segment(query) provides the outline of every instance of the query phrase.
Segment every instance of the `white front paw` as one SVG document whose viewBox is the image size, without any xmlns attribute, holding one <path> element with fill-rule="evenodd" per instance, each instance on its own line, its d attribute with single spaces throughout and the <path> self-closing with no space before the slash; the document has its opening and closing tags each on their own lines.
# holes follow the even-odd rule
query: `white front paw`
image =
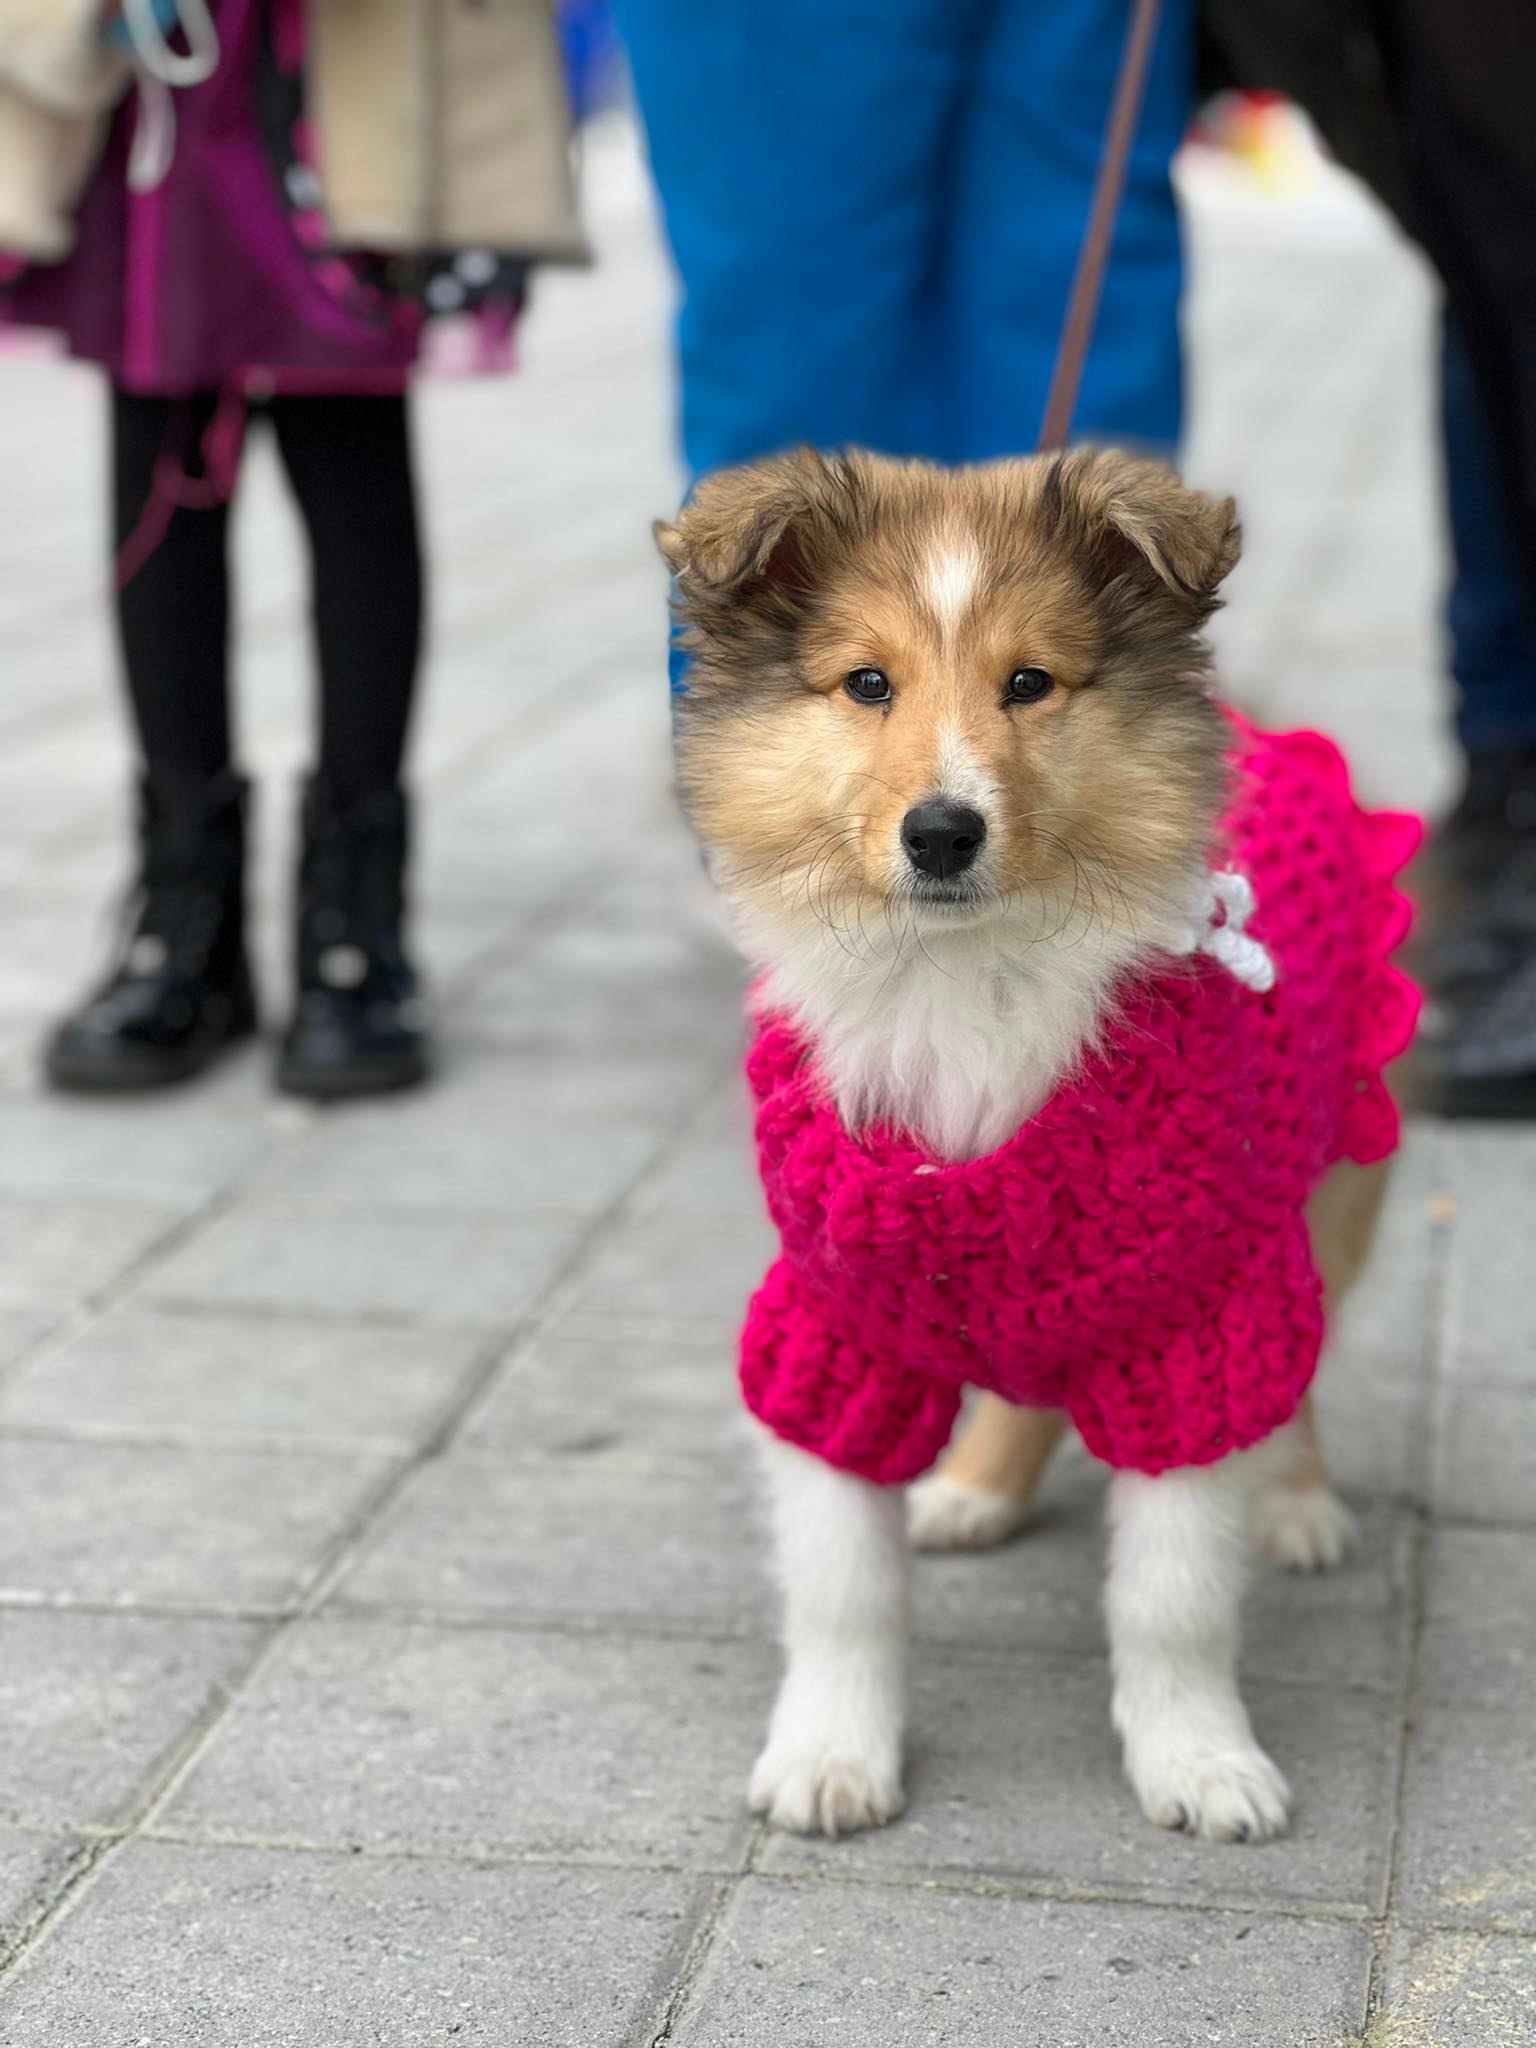
<svg viewBox="0 0 1536 2048">
<path fill-rule="evenodd" d="M 1214 1747 L 1180 1743 L 1176 1738 L 1163 1742 L 1143 1742 L 1127 1754 L 1127 1770 L 1145 1814 L 1154 1824 L 1215 1841 L 1261 1841 L 1284 1833 L 1288 1824 L 1292 1796 L 1284 1777 L 1267 1755 L 1253 1743 Z"/>
<path fill-rule="evenodd" d="M 952 1482 L 941 1475 L 933 1475 L 910 1486 L 907 1497 L 908 1533 L 915 1548 L 926 1551 L 978 1550 L 997 1546 L 1019 1532 L 1029 1520 L 1030 1507 L 1014 1497 Z"/>
<path fill-rule="evenodd" d="M 1354 1547 L 1358 1531 L 1352 1514 L 1329 1486 L 1288 1487 L 1276 1484 L 1261 1495 L 1255 1506 L 1255 1536 L 1260 1549 L 1275 1562 L 1291 1571 L 1310 1572 L 1332 1569 L 1341 1563 Z"/>
<path fill-rule="evenodd" d="M 882 1825 L 900 1814 L 904 1804 L 899 1753 L 894 1745 L 875 1746 L 866 1751 L 833 1742 L 797 1744 L 771 1737 L 752 1773 L 749 1797 L 752 1811 L 766 1816 L 771 1826 L 792 1832 L 835 1837 Z"/>
</svg>

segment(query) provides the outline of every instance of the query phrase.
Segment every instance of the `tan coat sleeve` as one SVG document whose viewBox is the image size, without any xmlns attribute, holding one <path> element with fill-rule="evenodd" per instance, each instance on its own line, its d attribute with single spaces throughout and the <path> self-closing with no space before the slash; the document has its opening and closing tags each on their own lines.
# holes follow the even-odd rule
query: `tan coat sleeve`
<svg viewBox="0 0 1536 2048">
<path fill-rule="evenodd" d="M 102 45 L 98 0 L 0 0 L 0 250 L 42 263 L 63 260 L 73 245 L 72 215 L 98 156 L 108 111 L 127 88 L 130 69 L 123 58 Z"/>
<path fill-rule="evenodd" d="M 583 261 L 586 250 L 575 207 L 570 151 L 570 116 L 550 0 L 306 0 L 308 96 L 326 212 L 337 244 L 397 252 L 469 247 L 551 260 Z"/>
<path fill-rule="evenodd" d="M 101 33 L 101 0 L 0 0 L 0 85 L 17 90 L 40 107 L 62 115 L 93 115 L 108 109 L 124 92 L 130 70 L 123 56 L 105 46 Z"/>
</svg>

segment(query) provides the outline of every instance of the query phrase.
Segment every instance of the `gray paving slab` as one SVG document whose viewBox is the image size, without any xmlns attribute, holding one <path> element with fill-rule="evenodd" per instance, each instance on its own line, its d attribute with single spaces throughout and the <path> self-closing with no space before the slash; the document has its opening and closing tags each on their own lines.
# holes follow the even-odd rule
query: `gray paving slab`
<svg viewBox="0 0 1536 2048">
<path fill-rule="evenodd" d="M 684 1227 L 676 1216 L 664 1211 L 633 1222 L 601 1246 L 581 1275 L 568 1303 L 571 1316 L 630 1328 L 643 1337 L 674 1325 L 712 1332 L 738 1325 L 743 1302 L 762 1279 L 773 1249 L 766 1220 L 748 1214 L 737 1218 L 723 1216 L 702 1237 Z"/>
<path fill-rule="evenodd" d="M 1434 1443 L 1433 1392 L 1428 1384 L 1410 1373 L 1400 1377 L 1342 1348 L 1337 1356 L 1326 1358 L 1315 1385 L 1316 1411 L 1331 1477 L 1345 1498 L 1357 1508 L 1386 1510 L 1423 1507 L 1430 1491 Z"/>
<path fill-rule="evenodd" d="M 396 1607 L 530 1620 L 564 1620 L 583 1627 L 638 1621 L 669 1629 L 756 1630 L 767 1641 L 773 1632 L 763 1545 L 763 1523 L 745 1457 L 686 1468 L 636 1461 L 619 1465 L 599 1452 L 528 1466 L 462 1457 L 437 1460 L 419 1474 L 368 1548 L 340 1583 L 334 1598 L 342 1608 Z"/>
<path fill-rule="evenodd" d="M 1529 1525 L 1536 1522 L 1536 1432 L 1531 1431 L 1532 1395 L 1530 1388 L 1469 1386 L 1452 1382 L 1444 1392 L 1435 1481 L 1435 1501 L 1439 1513 L 1468 1519 Z"/>
<path fill-rule="evenodd" d="M 471 1331 L 403 1329 L 376 1324 L 308 1321 L 298 1316 L 245 1317 L 217 1312 L 175 1313 L 127 1305 L 92 1323 L 63 1346 L 46 1346 L 0 1390 L 0 1426 L 214 1442 L 301 1441 L 330 1437 L 406 1448 L 420 1440 L 478 1362 L 483 1342 Z"/>
<path fill-rule="evenodd" d="M 603 1243 L 577 1278 L 566 1307 L 570 1316 L 628 1324 L 641 1334 L 669 1325 L 696 1324 L 714 1329 L 739 1327 L 743 1305 L 773 1257 L 775 1243 L 753 1167 L 742 1083 L 732 1075 L 718 1110 L 673 1157 L 637 1215 Z"/>
<path fill-rule="evenodd" d="M 0 1197 L 0 1307 L 69 1307 L 97 1293 L 128 1270 L 175 1224 L 181 1211 L 161 1206 L 92 1204 Z"/>
<path fill-rule="evenodd" d="M 464 1441 L 479 1454 L 547 1455 L 562 1462 L 608 1452 L 665 1457 L 742 1460 L 742 1409 L 737 1389 L 734 1341 L 724 1329 L 717 1341 L 642 1338 L 615 1327 L 603 1336 L 574 1336 L 551 1329 L 507 1361 L 466 1429 Z"/>
<path fill-rule="evenodd" d="M 27 1832 L 0 1828 L 0 1952 L 18 1942 L 50 1901 L 68 1881 L 82 1854 L 82 1843 L 78 1837 Z"/>
<path fill-rule="evenodd" d="M 673 1061 L 658 1076 L 654 1091 L 645 1091 L 643 1069 L 627 1062 L 615 1071 L 625 1105 L 616 1114 L 604 1103 L 601 1074 L 519 1073 L 517 1094 L 505 1102 L 483 1086 L 384 1110 L 368 1110 L 315 1134 L 273 1185 L 283 1201 L 303 1210 L 337 1206 L 449 1218 L 459 1214 L 516 1215 L 544 1211 L 594 1219 L 641 1174 L 699 1086 L 697 1066 Z"/>
<path fill-rule="evenodd" d="M 747 1830 L 743 1789 L 772 1668 L 768 1655 L 733 1645 L 339 1621 L 309 1626 L 292 1635 L 246 1693 L 166 1812 L 169 1825 L 205 1834 L 437 1853 L 533 1853 L 578 1862 L 627 1858 L 709 1869 L 734 1864 Z"/>
<path fill-rule="evenodd" d="M 29 1019 L 25 1062 L 29 1075 L 38 1065 L 47 1025 L 62 1006 L 77 997 L 101 971 L 103 935 L 102 906 L 98 893 L 46 891 L 39 878 L 0 889 L 0 930 L 6 950 L 5 994 L 8 1005 Z M 77 835 L 87 819 L 99 814 L 101 806 L 85 796 L 64 797 L 57 788 L 44 785 L 25 798 L 8 789 L 3 798 L 8 830 L 56 834 L 61 842 Z"/>
<path fill-rule="evenodd" d="M 1442 1129 L 1430 1120 L 1411 1119 L 1405 1124 L 1404 1143 L 1393 1161 L 1385 1203 L 1369 1261 L 1334 1318 L 1322 1384 L 1339 1377 L 1353 1381 L 1367 1376 L 1397 1385 L 1426 1380 L 1438 1356 L 1439 1296 L 1445 1259 L 1442 1237 L 1452 1177 Z"/>
<path fill-rule="evenodd" d="M 210 1087 L 162 1100 L 130 1097 L 108 1103 L 46 1098 L 35 1090 L 0 1097 L 0 1192 L 25 1198 L 174 1206 L 200 1203 L 252 1161 L 272 1139 L 272 1125 L 254 1066 L 242 1064 L 217 1077 Z"/>
<path fill-rule="evenodd" d="M 1451 1184 L 1457 1211 L 1447 1288 L 1446 1372 L 1453 1380 L 1529 1390 L 1536 1387 L 1536 1288 L 1510 1283 L 1528 1269 L 1531 1216 L 1536 1205 L 1536 1135 L 1530 1129 L 1458 1130 L 1451 1152 Z"/>
<path fill-rule="evenodd" d="M 980 1874 L 1062 1886 L 1087 1885 L 1171 1902 L 1228 1901 L 1251 1906 L 1325 1902 L 1379 1911 L 1386 1877 L 1399 1733 L 1394 1705 L 1375 1696 L 1250 1681 L 1245 1689 L 1257 1732 L 1288 1775 L 1299 1802 L 1291 1835 L 1265 1845 L 1212 1845 L 1156 1829 L 1143 1818 L 1121 1773 L 1118 1746 L 1110 1728 L 1108 1670 L 1084 1663 L 1051 1665 L 1042 1656 L 963 1661 L 929 1652 L 917 1657 L 906 1816 L 883 1830 L 831 1843 L 774 1835 L 762 1857 L 765 1869 L 893 1880 Z"/>
<path fill-rule="evenodd" d="M 194 1619 L 0 1610 L 0 1713 L 10 1765 L 0 1777 L 0 1819 L 62 1827 L 115 1824 L 189 1729 L 223 1697 L 224 1689 L 250 1657 L 260 1633 L 242 1624 Z"/>
<path fill-rule="evenodd" d="M 737 957 L 719 932 L 680 920 L 672 908 L 659 915 L 638 915 L 634 903 L 622 900 L 591 905 L 580 922 L 546 934 L 520 959 L 481 980 L 464 1012 L 464 1022 L 477 1036 L 526 1058 L 578 1048 L 591 1059 L 611 1058 L 617 1045 L 631 1058 L 698 1058 L 714 1047 L 722 1058 L 740 1038 L 736 1018 L 743 978 Z M 559 1005 L 549 1002 L 550 989 L 560 990 Z"/>
<path fill-rule="evenodd" d="M 527 1310 L 576 1247 L 577 1229 L 572 1221 L 524 1211 L 514 1219 L 403 1217 L 316 1211 L 299 1214 L 273 1193 L 262 1206 L 250 1205 L 219 1219 L 157 1267 L 142 1290 L 148 1300 L 344 1316 L 375 1315 L 446 1325 L 498 1326 L 512 1323 Z"/>
<path fill-rule="evenodd" d="M 1017 2048 L 1017 2043 L 1050 2043 L 1052 2048 L 1191 2048 L 1209 2042 L 1263 2043 L 1265 2048 L 1320 2048 L 1352 2036 L 1363 2000 L 1370 1945 L 1363 1929 L 1222 1913 L 1187 1913 L 925 1892 L 847 1889 L 756 1881 L 744 1886 L 719 1928 L 713 1950 L 669 2037 L 681 2048 L 753 2048 L 764 2042 L 812 2048 L 834 2041 L 923 2044 L 923 2048 Z"/>
<path fill-rule="evenodd" d="M 1536 2036 L 1536 1944 L 1473 1932 L 1400 1933 L 1388 1957 L 1384 2004 L 1368 2038 L 1367 2048 L 1515 2048 Z"/>
<path fill-rule="evenodd" d="M 247 1452 L 212 1446 L 176 1447 L 0 1437 L 0 1600 L 69 1599 L 115 1604 L 164 1602 L 198 1606 L 257 1607 L 287 1603 L 297 1597 L 328 1551 L 396 1463 L 378 1454 L 318 1455 L 297 1451 Z"/>
<path fill-rule="evenodd" d="M 156 2048 L 372 2048 L 380 2043 L 505 2045 L 532 2039 L 556 2048 L 623 2048 L 660 2024 L 667 1988 L 702 1900 L 700 1880 L 654 1873 L 475 1867 L 330 1855 L 285 1855 L 149 1841 L 133 1845 L 104 1871 L 78 1909 L 0 1991 L 0 2043 L 6 2048 L 81 2048 L 84 2043 L 150 2043 Z"/>
<path fill-rule="evenodd" d="M 746 1229 L 764 1220 L 766 1207 L 752 1165 L 755 1158 L 752 1103 L 739 1062 L 734 1062 L 706 1108 L 650 1188 L 646 1214 L 707 1228 L 723 1223 Z"/>
<path fill-rule="evenodd" d="M 1089 1470 L 1070 1494 L 1063 1484 L 1042 1498 L 1039 1522 L 998 1552 L 921 1557 L 915 1572 L 915 1626 L 920 1637 L 974 1651 L 1029 1648 L 1055 1656 L 1104 1654 L 1103 1595 L 1102 1477 Z M 1363 1517 L 1360 1549 L 1337 1571 L 1314 1575 L 1289 1574 L 1261 1561 L 1256 1567 L 1244 1615 L 1244 1670 L 1252 1678 L 1391 1690 L 1401 1682 L 1406 1651 L 1411 1528 L 1405 1515 L 1381 1510 Z"/>
<path fill-rule="evenodd" d="M 1403 1915 L 1411 1922 L 1499 1927 L 1536 1934 L 1536 1716 L 1528 1699 L 1510 1711 L 1432 1703 L 1424 1709 L 1415 1731 L 1402 1849 Z"/>
<path fill-rule="evenodd" d="M 34 1013 L 6 1006 L 0 997 L 0 1083 L 9 1085 L 30 1080 L 34 1067 L 33 1049 L 38 1027 L 38 1016 Z"/>
<path fill-rule="evenodd" d="M 10 1368 L 52 1330 L 57 1327 L 64 1312 L 38 1307 L 31 1309 L 0 1309 L 0 1374 Z"/>
<path fill-rule="evenodd" d="M 1436 1529 L 1431 1540 L 1425 1620 L 1420 1648 L 1420 1685 L 1425 1696 L 1438 1701 L 1503 1707 L 1518 1711 L 1536 1699 L 1536 1565 L 1529 1530 Z"/>
</svg>

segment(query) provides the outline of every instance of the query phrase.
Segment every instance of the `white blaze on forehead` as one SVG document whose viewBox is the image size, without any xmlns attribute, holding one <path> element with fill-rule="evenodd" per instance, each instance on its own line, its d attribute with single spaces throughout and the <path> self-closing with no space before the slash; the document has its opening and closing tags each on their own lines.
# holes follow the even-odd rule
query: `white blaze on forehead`
<svg viewBox="0 0 1536 2048">
<path fill-rule="evenodd" d="M 925 565 L 924 586 L 926 600 L 946 640 L 955 632 L 971 601 L 981 570 L 980 556 L 973 543 L 951 535 L 940 537 L 933 546 Z"/>
<path fill-rule="evenodd" d="M 961 730 L 947 722 L 939 729 L 935 770 L 935 789 L 937 794 L 973 806 L 990 822 L 992 804 L 997 792 L 994 781 Z"/>
</svg>

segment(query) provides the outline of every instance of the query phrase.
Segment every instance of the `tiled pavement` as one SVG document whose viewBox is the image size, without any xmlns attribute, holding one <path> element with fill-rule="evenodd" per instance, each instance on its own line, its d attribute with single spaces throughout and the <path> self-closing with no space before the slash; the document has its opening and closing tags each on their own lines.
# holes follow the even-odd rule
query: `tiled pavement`
<svg viewBox="0 0 1536 2048">
<path fill-rule="evenodd" d="M 1300 1790 L 1295 1834 L 1266 1848 L 1196 1846 L 1143 1825 L 1116 1771 L 1096 1610 L 1098 1482 L 1081 1461 L 1055 1475 L 1044 1525 L 1002 1556 L 921 1566 L 911 1814 L 882 1835 L 831 1846 L 764 1837 L 741 1802 L 776 1663 L 729 1366 L 730 1325 L 765 1248 L 733 1072 L 735 982 L 668 799 L 659 581 L 645 524 L 670 496 L 661 338 L 665 285 L 621 139 L 594 150 L 605 267 L 545 288 L 516 385 L 433 389 L 421 418 L 439 560 L 434 675 L 419 757 L 427 802 L 423 934 L 445 1013 L 446 1073 L 420 1100 L 318 1115 L 274 1103 L 258 1055 L 175 1101 L 95 1107 L 42 1099 L 31 1076 L 37 1027 L 89 966 L 118 859 L 122 788 L 94 563 L 101 401 L 82 373 L 12 361 L 0 377 L 8 478 L 0 558 L 0 1898 L 3 2048 L 351 2048 L 361 2043 L 1026 2044 L 1030 2047 L 1507 2048 L 1536 2037 L 1536 1301 L 1529 1278 L 1536 1142 L 1519 1132 L 1414 1130 L 1379 1263 L 1353 1309 L 1324 1388 L 1336 1457 L 1366 1530 L 1362 1556 L 1328 1581 L 1260 1581 L 1246 1658 L 1253 1713 Z M 1431 803 L 1441 795 L 1426 290 L 1408 258 L 1355 207 L 1321 199 L 1295 213 L 1206 191 L 1197 210 L 1195 470 L 1242 492 L 1251 547 L 1220 624 L 1231 683 L 1261 713 L 1340 729 L 1376 799 Z M 264 774 L 265 933 L 274 989 L 289 787 L 305 733 L 300 577 L 286 515 L 263 459 L 241 518 L 246 752 Z"/>
</svg>

